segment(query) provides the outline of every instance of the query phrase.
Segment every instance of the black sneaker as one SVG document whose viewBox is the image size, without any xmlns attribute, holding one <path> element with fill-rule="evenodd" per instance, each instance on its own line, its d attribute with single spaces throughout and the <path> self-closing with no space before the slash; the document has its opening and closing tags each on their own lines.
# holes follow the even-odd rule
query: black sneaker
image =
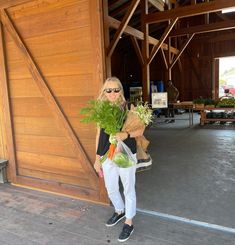
<svg viewBox="0 0 235 245">
<path fill-rule="evenodd" d="M 117 214 L 119 213 L 114 212 L 114 213 L 111 218 L 107 221 L 106 226 L 108 226 L 108 227 L 116 225 L 117 223 L 125 217 L 125 213 Z"/>
<path fill-rule="evenodd" d="M 133 232 L 134 230 L 134 229 L 133 225 L 129 226 L 128 224 L 124 224 L 122 231 L 119 236 L 119 237 L 118 241 L 120 242 L 124 242 L 128 240 Z"/>
</svg>

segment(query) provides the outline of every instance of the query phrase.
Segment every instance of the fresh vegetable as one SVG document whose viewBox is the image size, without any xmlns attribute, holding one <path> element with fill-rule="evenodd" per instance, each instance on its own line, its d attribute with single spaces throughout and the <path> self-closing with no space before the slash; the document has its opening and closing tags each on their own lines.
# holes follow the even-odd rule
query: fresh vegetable
<svg viewBox="0 0 235 245">
<path fill-rule="evenodd" d="M 234 107 L 235 105 L 235 99 L 233 98 L 225 98 L 221 99 L 217 104 L 217 107 Z"/>
<path fill-rule="evenodd" d="M 116 144 L 110 144 L 109 148 L 108 157 L 109 159 L 113 159 L 113 156 L 116 148 Z"/>
<path fill-rule="evenodd" d="M 127 154 L 120 152 L 116 153 L 115 154 L 112 161 L 117 165 L 122 168 L 127 168 L 132 166 L 136 163 L 133 162 L 129 159 Z"/>
<path fill-rule="evenodd" d="M 127 111 L 123 108 L 120 107 L 120 105 L 106 101 L 92 100 L 88 102 L 88 107 L 84 108 L 81 109 L 80 113 L 84 115 L 84 118 L 80 121 L 83 122 L 88 123 L 92 122 L 96 122 L 100 128 L 103 128 L 108 135 L 114 135 L 121 130 L 124 121 L 126 117 Z"/>
</svg>

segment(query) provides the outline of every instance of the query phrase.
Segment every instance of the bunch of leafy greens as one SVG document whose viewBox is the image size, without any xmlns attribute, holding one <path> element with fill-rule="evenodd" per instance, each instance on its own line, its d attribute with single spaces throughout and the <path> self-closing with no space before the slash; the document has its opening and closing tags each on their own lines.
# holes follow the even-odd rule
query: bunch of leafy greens
<svg viewBox="0 0 235 245">
<path fill-rule="evenodd" d="M 105 132 L 109 135 L 113 135 L 120 131 L 122 127 L 127 114 L 127 112 L 125 109 L 114 103 L 107 101 L 92 100 L 88 102 L 88 107 L 84 108 L 81 109 L 80 113 L 84 115 L 84 118 L 80 121 L 85 123 L 96 122 L 99 127 L 104 129 Z"/>
</svg>

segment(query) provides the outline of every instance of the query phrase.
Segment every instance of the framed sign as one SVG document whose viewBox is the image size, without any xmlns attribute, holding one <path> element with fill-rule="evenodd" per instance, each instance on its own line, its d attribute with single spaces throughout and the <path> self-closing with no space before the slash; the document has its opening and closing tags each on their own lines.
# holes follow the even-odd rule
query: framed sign
<svg viewBox="0 0 235 245">
<path fill-rule="evenodd" d="M 160 92 L 158 93 L 152 93 L 152 108 L 166 108 L 168 107 L 168 103 L 167 92 Z"/>
</svg>

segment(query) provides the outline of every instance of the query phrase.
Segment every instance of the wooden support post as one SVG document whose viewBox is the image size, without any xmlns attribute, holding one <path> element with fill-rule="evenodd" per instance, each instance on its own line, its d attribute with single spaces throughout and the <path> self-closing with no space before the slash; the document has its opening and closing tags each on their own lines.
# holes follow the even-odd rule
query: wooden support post
<svg viewBox="0 0 235 245">
<path fill-rule="evenodd" d="M 108 0 L 103 0 L 103 14 L 104 36 L 105 55 L 105 64 L 106 70 L 105 68 L 106 78 L 111 76 L 112 72 L 111 67 L 111 56 L 108 56 L 107 53 L 108 48 L 110 45 L 110 36 L 108 20 Z"/>
<path fill-rule="evenodd" d="M 148 63 L 147 62 L 147 61 L 149 57 L 149 28 L 148 24 L 145 24 L 143 19 L 146 14 L 148 14 L 148 0 L 144 0 L 142 1 L 141 2 L 141 28 L 144 35 L 144 39 L 142 45 L 142 52 L 144 60 L 144 64 L 142 68 L 142 76 L 143 94 L 143 100 L 149 102 L 150 98 L 150 68 Z"/>
<path fill-rule="evenodd" d="M 167 64 L 168 62 L 167 76 L 167 80 L 171 80 L 172 78 L 171 69 L 170 65 L 172 61 L 171 53 L 169 49 L 168 49 Z M 168 45 L 171 45 L 171 39 L 169 36 L 168 41 Z"/>
</svg>

